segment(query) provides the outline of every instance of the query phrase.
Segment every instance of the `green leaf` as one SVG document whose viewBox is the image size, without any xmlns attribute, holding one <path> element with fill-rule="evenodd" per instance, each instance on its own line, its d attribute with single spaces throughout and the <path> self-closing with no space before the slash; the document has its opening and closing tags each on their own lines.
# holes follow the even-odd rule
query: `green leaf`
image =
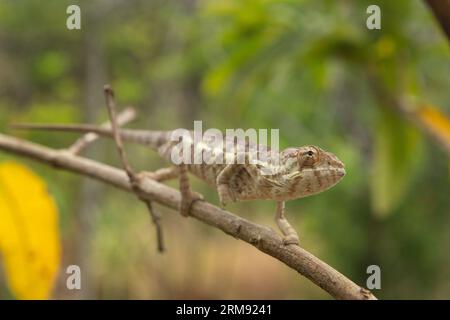
<svg viewBox="0 0 450 320">
<path fill-rule="evenodd" d="M 372 166 L 371 185 L 371 190 L 372 208 L 374 213 L 381 218 L 388 216 L 401 202 L 407 190 L 414 172 L 414 168 L 418 162 L 419 154 L 419 136 L 415 128 L 414 128 L 391 110 L 386 108 L 380 108 L 379 116 L 375 134 L 374 151 Z"/>
<path fill-rule="evenodd" d="M 34 64 L 33 69 L 33 73 L 34 77 L 37 82 L 46 83 L 51 83 L 64 75 L 67 71 L 70 65 L 69 59 L 65 54 L 55 51 L 49 51 L 38 57 Z"/>
</svg>

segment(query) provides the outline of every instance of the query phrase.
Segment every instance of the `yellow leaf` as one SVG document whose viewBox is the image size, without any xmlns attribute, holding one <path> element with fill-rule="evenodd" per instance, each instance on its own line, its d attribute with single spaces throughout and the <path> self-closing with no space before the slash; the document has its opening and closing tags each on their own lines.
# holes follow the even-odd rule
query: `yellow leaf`
<svg viewBox="0 0 450 320">
<path fill-rule="evenodd" d="M 450 121 L 446 115 L 441 112 L 435 107 L 430 105 L 426 105 L 419 108 L 415 113 L 418 122 L 426 129 L 444 146 L 446 150 L 450 150 Z"/>
<path fill-rule="evenodd" d="M 3 257 L 4 267 L 8 285 L 12 293 L 19 299 L 46 299 L 50 296 L 59 266 L 60 258 L 60 248 L 57 207 L 54 201 L 47 191 L 45 182 L 30 170 L 24 166 L 14 162 L 2 162 L 0 166 L 0 253 Z"/>
</svg>

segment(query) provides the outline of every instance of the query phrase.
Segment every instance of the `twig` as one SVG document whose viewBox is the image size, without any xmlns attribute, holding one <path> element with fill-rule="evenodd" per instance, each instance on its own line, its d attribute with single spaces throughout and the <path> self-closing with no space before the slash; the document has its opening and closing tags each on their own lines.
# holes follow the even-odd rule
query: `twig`
<svg viewBox="0 0 450 320">
<path fill-rule="evenodd" d="M 125 171 L 131 180 L 135 180 L 136 176 L 131 167 L 124 151 L 122 140 L 120 135 L 118 131 L 118 125 L 116 117 L 116 107 L 114 97 L 114 93 L 109 85 L 104 85 L 104 93 L 106 101 L 107 108 L 110 119 L 111 127 L 114 139 L 119 156 Z"/>
<path fill-rule="evenodd" d="M 161 253 L 165 251 L 164 243 L 162 226 L 160 222 L 161 218 L 159 214 L 157 214 L 154 210 L 153 205 L 151 200 L 139 197 L 147 206 L 149 212 L 156 230 L 157 244 L 158 253 L 159 252 Z"/>
<path fill-rule="evenodd" d="M 128 160 L 125 152 L 123 146 L 122 140 L 118 130 L 118 123 L 116 115 L 116 106 L 114 98 L 114 93 L 112 89 L 109 85 L 104 85 L 104 93 L 112 130 L 113 135 L 117 150 L 123 167 L 128 176 L 133 189 L 138 197 L 146 204 L 152 219 L 153 224 L 155 225 L 157 241 L 157 247 L 159 252 L 164 252 L 164 245 L 163 238 L 162 229 L 160 221 L 160 217 L 154 210 L 150 199 L 146 198 L 140 196 L 138 184 L 140 179 L 139 176 L 135 174 Z"/>
<path fill-rule="evenodd" d="M 95 133 L 86 133 L 81 137 L 74 142 L 68 149 L 68 151 L 74 154 L 79 154 L 83 150 L 90 144 L 97 140 L 100 137 Z M 131 107 L 127 107 L 121 112 L 117 116 L 117 121 L 118 125 L 122 126 L 130 122 L 135 119 L 136 115 L 135 109 Z M 110 128 L 110 123 L 109 121 L 102 124 L 101 127 Z"/>
<path fill-rule="evenodd" d="M 372 293 L 358 285 L 307 251 L 297 246 L 284 246 L 280 236 L 271 229 L 251 222 L 219 208 L 205 201 L 197 201 L 191 208 L 191 216 L 232 236 L 251 244 L 260 250 L 280 261 L 297 271 L 337 299 L 351 299 L 372 300 L 376 299 Z M 20 139 L 0 134 L 0 149 L 42 162 L 66 170 L 85 175 L 130 192 L 134 192 L 126 173 L 119 169 L 88 159 L 62 151 L 56 150 Z M 179 191 L 148 178 L 143 177 L 137 181 L 137 189 L 141 198 L 152 200 L 173 209 L 178 210 L 181 198 Z"/>
</svg>

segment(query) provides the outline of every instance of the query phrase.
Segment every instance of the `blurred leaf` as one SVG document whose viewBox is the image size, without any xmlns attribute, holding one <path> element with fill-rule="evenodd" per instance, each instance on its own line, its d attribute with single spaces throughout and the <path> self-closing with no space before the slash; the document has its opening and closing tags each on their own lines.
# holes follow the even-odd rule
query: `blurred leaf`
<svg viewBox="0 0 450 320">
<path fill-rule="evenodd" d="M 64 74 L 68 70 L 69 64 L 69 60 L 67 56 L 59 52 L 54 51 L 50 51 L 37 58 L 37 60 L 34 65 L 33 71 L 36 81 L 44 83 L 50 83 L 56 80 Z"/>
<path fill-rule="evenodd" d="M 320 38 L 313 43 L 307 55 L 312 58 L 321 60 L 329 56 L 335 56 L 355 62 L 362 61 L 366 58 L 367 52 L 365 51 L 364 44 L 359 34 L 355 33 L 350 30 L 344 33 L 341 29 L 336 32 L 326 35 Z"/>
<path fill-rule="evenodd" d="M 51 196 L 47 193 L 45 182 L 26 167 L 14 162 L 2 162 L 0 166 L 0 252 L 3 257 L 5 271 L 8 284 L 13 294 L 19 299 L 45 299 L 49 298 L 58 270 L 60 259 L 60 249 L 58 223 L 57 208 Z"/>
<path fill-rule="evenodd" d="M 67 104 L 59 103 L 60 104 L 52 103 L 41 103 L 39 104 L 35 104 L 30 107 L 27 113 L 22 114 L 20 120 L 38 122 L 73 122 L 80 121 L 79 110 L 75 106 Z"/>
<path fill-rule="evenodd" d="M 378 124 L 376 128 L 375 137 L 373 163 L 372 162 L 371 188 L 372 208 L 376 215 L 380 217 L 384 217 L 390 214 L 397 206 L 401 201 L 406 192 L 418 158 L 418 135 L 415 129 L 412 127 L 390 109 L 380 108 Z"/>
<path fill-rule="evenodd" d="M 254 37 L 249 39 L 245 39 L 245 41 L 237 42 L 233 51 L 225 60 L 214 69 L 207 73 L 203 85 L 203 89 L 206 94 L 213 95 L 220 93 L 220 91 L 227 87 L 235 72 L 244 66 L 246 62 L 254 56 L 262 47 L 264 38 L 260 37 Z"/>
<path fill-rule="evenodd" d="M 120 92 L 120 96 L 123 101 L 127 101 L 127 103 L 133 103 L 137 101 L 141 98 L 143 90 L 142 87 L 141 82 L 135 80 L 131 78 L 125 78 L 123 79 L 118 79 L 114 84 L 115 89 L 116 87 L 117 92 Z"/>
</svg>

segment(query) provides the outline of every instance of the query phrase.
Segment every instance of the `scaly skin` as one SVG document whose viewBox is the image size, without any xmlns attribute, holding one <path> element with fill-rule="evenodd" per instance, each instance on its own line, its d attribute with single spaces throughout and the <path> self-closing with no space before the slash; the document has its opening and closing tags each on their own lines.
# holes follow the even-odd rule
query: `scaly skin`
<svg viewBox="0 0 450 320">
<path fill-rule="evenodd" d="M 183 137 L 185 141 L 184 147 L 190 148 L 192 163 L 196 155 L 223 156 L 230 164 L 208 163 L 188 164 L 180 166 L 180 188 L 183 196 L 181 208 L 182 214 L 187 215 L 192 202 L 197 199 L 190 190 L 189 183 L 185 172 L 188 171 L 217 189 L 222 206 L 231 201 L 256 200 L 262 199 L 278 201 L 276 221 L 285 237 L 285 244 L 298 244 L 298 237 L 295 231 L 289 224 L 284 216 L 284 201 L 300 198 L 316 194 L 331 188 L 341 180 L 345 174 L 344 164 L 333 154 L 325 151 L 316 146 L 306 146 L 285 149 L 278 153 L 269 150 L 271 157 L 254 162 L 248 160 L 258 158 L 258 150 L 266 147 L 253 144 L 248 141 L 244 144 L 236 143 L 236 140 L 225 140 L 224 146 L 218 147 L 214 139 L 208 138 L 195 142 L 192 131 Z M 122 140 L 146 145 L 157 151 L 164 158 L 171 161 L 174 154 L 182 156 L 181 142 L 171 140 L 172 131 L 153 131 L 120 129 Z M 31 129 L 39 129 L 63 131 L 94 132 L 100 135 L 111 137 L 112 135 L 109 129 L 88 125 L 45 125 L 23 124 L 15 127 Z M 245 157 L 241 164 L 236 164 L 239 152 Z M 272 161 L 279 155 L 279 164 Z M 271 169 L 269 174 L 262 169 Z M 232 144 L 236 149 L 229 148 Z"/>
<path fill-rule="evenodd" d="M 224 147 L 237 142 L 226 140 L 225 146 L 219 149 L 212 139 L 202 140 L 196 144 L 202 144 L 201 148 L 195 145 L 192 136 L 187 136 L 188 143 L 187 148 L 192 148 L 191 163 L 197 154 L 203 152 L 213 158 L 219 155 L 229 160 L 230 165 L 212 163 L 187 164 L 188 171 L 212 186 L 218 188 L 221 203 L 225 204 L 230 201 L 256 200 L 260 199 L 282 201 L 297 199 L 319 193 L 330 188 L 340 181 L 345 174 L 344 164 L 333 154 L 325 151 L 316 146 L 306 146 L 295 148 L 288 148 L 278 153 L 273 150 L 266 161 L 261 160 L 254 164 L 250 163 L 249 157 L 256 158 L 258 151 L 268 147 L 255 145 L 248 142 L 244 145 L 238 145 L 233 149 Z M 182 156 L 182 149 L 179 142 L 170 140 L 170 132 L 155 132 L 147 144 L 157 149 L 160 155 L 170 161 L 174 153 Z M 242 151 L 245 156 L 243 164 L 237 164 L 238 151 Z M 276 166 L 271 160 L 278 155 L 280 160 Z M 273 173 L 265 174 L 264 168 L 271 168 Z M 220 189 L 225 191 L 221 194 Z M 226 152 L 230 150 L 235 152 Z"/>
</svg>

